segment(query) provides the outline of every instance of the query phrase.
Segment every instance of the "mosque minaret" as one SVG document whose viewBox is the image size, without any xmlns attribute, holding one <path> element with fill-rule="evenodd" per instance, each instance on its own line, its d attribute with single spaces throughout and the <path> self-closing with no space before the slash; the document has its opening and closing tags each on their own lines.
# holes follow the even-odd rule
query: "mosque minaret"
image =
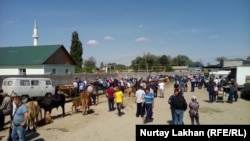
<svg viewBox="0 0 250 141">
<path fill-rule="evenodd" d="M 37 46 L 38 42 L 38 38 L 39 38 L 37 30 L 37 26 L 36 19 L 34 23 L 33 35 L 32 36 L 34 40 L 34 46 Z"/>
</svg>

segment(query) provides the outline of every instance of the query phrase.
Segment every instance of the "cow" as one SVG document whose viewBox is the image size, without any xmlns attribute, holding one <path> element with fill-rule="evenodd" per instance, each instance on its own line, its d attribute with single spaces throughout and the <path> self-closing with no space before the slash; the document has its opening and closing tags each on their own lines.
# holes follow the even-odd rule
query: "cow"
<svg viewBox="0 0 250 141">
<path fill-rule="evenodd" d="M 51 114 L 47 111 L 44 119 L 41 119 L 38 123 L 39 126 L 41 126 L 52 123 L 53 121 L 52 117 L 51 119 Z"/>
<path fill-rule="evenodd" d="M 66 99 L 64 94 L 60 94 L 56 93 L 55 95 L 49 96 L 41 97 L 37 99 L 39 105 L 43 110 L 44 108 L 44 118 L 45 120 L 45 116 L 47 111 L 51 114 L 52 109 L 54 108 L 58 108 L 60 105 L 62 109 L 62 115 L 64 118 L 65 114 L 65 105 Z"/>
<path fill-rule="evenodd" d="M 133 87 L 129 87 L 124 90 L 124 94 L 126 94 L 130 97 L 133 92 L 134 95 L 133 91 Z"/>
<path fill-rule="evenodd" d="M 82 105 L 82 114 L 85 115 L 86 115 L 90 107 L 91 103 L 91 92 L 90 92 L 86 90 L 80 93 L 80 98 Z"/>
<path fill-rule="evenodd" d="M 30 101 L 26 103 L 28 111 L 28 130 L 32 129 L 31 128 L 35 130 L 37 126 L 38 121 L 42 119 L 42 112 L 40 106 L 39 106 L 37 101 Z"/>
<path fill-rule="evenodd" d="M 77 112 L 77 107 L 82 106 L 82 103 L 80 98 L 75 98 L 77 99 L 73 99 L 72 102 L 72 108 L 71 106 L 72 113 L 72 115 L 74 111 Z"/>
</svg>

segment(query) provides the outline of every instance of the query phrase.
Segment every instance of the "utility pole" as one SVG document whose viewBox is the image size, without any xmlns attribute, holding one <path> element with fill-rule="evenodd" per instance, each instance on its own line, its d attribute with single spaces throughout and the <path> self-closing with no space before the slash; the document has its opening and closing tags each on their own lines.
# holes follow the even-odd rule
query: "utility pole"
<svg viewBox="0 0 250 141">
<path fill-rule="evenodd" d="M 145 53 L 144 51 L 144 60 L 145 58 L 146 70 L 148 74 L 148 65 Z"/>
</svg>

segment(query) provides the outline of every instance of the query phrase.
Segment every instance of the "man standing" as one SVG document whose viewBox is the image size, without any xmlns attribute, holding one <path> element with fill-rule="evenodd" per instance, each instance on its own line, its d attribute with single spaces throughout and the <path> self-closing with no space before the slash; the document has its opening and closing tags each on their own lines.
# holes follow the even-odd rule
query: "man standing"
<svg viewBox="0 0 250 141">
<path fill-rule="evenodd" d="M 74 92 L 75 96 L 79 94 L 78 87 L 78 80 L 79 82 L 78 77 L 76 77 L 74 83 L 73 81 Z"/>
<path fill-rule="evenodd" d="M 165 86 L 164 88 L 165 83 L 161 80 L 158 85 L 159 85 L 160 94 L 160 98 L 164 98 L 164 94 Z"/>
<path fill-rule="evenodd" d="M 26 125 L 28 118 L 28 112 L 26 104 L 23 104 L 21 100 L 21 97 L 19 96 L 15 96 L 14 98 L 14 102 L 16 106 L 16 108 L 15 112 L 13 116 L 12 127 L 12 137 L 13 141 L 26 141 L 26 136 L 25 138 L 26 132 L 26 126 L 28 125 Z"/>
<path fill-rule="evenodd" d="M 136 92 L 135 95 L 135 102 L 137 105 L 136 113 L 136 117 L 140 117 L 139 116 L 143 117 L 145 112 L 145 105 L 143 103 L 143 98 L 144 100 L 145 93 L 142 87 L 140 85 L 139 88 Z"/>
<path fill-rule="evenodd" d="M 183 119 L 184 113 L 184 112 L 187 108 L 187 103 L 184 97 L 182 92 L 180 91 L 177 95 L 173 97 L 171 101 L 171 105 L 174 109 L 174 125 L 184 125 Z"/>
<path fill-rule="evenodd" d="M 118 113 L 119 118 L 122 114 L 121 112 L 123 101 L 123 93 L 120 89 L 119 87 L 117 88 L 116 89 L 115 96 L 115 100 L 118 112 Z"/>
<path fill-rule="evenodd" d="M 9 129 L 9 133 L 7 141 L 12 141 L 12 123 L 14 114 L 16 109 L 16 105 L 14 101 L 14 96 L 16 96 L 16 93 L 12 93 L 11 96 L 11 103 L 10 108 L 10 112 L 9 116 L 10 114 L 10 119 L 11 121 Z"/>
<path fill-rule="evenodd" d="M 157 98 L 157 92 L 158 88 L 157 81 L 153 80 L 152 79 L 151 88 L 153 89 L 154 93 L 154 97 Z"/>
<path fill-rule="evenodd" d="M 234 94 L 233 95 L 235 102 L 237 102 L 238 96 L 238 84 L 235 79 L 232 79 L 232 83 L 234 84 Z"/>
<path fill-rule="evenodd" d="M 143 102 L 144 100 L 143 104 L 145 105 L 146 111 L 146 117 L 144 121 L 144 123 L 150 122 L 153 121 L 153 116 L 152 118 L 153 114 L 154 100 L 154 95 L 151 91 L 150 93 L 150 87 L 147 87 L 145 90 L 145 94 L 144 98 Z"/>
<path fill-rule="evenodd" d="M 235 88 L 234 84 L 235 86 L 234 81 L 231 81 L 231 83 L 229 87 L 229 94 L 228 99 L 228 103 L 233 103 L 233 97 L 235 93 Z"/>
<path fill-rule="evenodd" d="M 94 82 L 90 82 L 90 83 L 87 87 L 86 89 L 89 93 L 90 91 L 90 99 L 91 105 L 94 104 L 96 104 L 96 96 L 94 94 L 94 90 L 95 92 L 94 87 Z M 92 99 L 92 100 L 91 101 L 91 99 Z"/>
<path fill-rule="evenodd" d="M 174 109 L 172 105 L 172 100 L 174 96 L 178 95 L 179 91 L 179 89 L 175 89 L 173 94 L 170 96 L 168 100 L 168 104 L 170 104 L 171 115 L 172 119 L 171 123 L 173 126 L 174 122 Z"/>
<path fill-rule="evenodd" d="M 10 113 L 11 103 L 11 99 L 8 95 L 7 93 L 1 93 L 1 94 L 3 98 L 3 99 L 0 109 L 0 130 L 4 129 L 5 115 L 11 114 Z"/>
<path fill-rule="evenodd" d="M 215 84 L 212 78 L 211 77 L 207 85 L 207 89 L 209 96 L 209 102 L 212 103 L 215 101 L 214 98 L 214 90 Z"/>
<path fill-rule="evenodd" d="M 9 97 L 7 93 L 2 93 L 3 99 L 0 109 L 3 111 L 4 115 L 8 115 L 10 112 L 11 99 L 10 96 Z"/>
<path fill-rule="evenodd" d="M 191 124 L 194 125 L 195 125 L 195 120 L 196 122 L 196 124 L 199 125 L 199 112 L 198 114 L 199 107 L 199 103 L 197 101 L 196 97 L 194 96 L 191 97 L 191 102 L 189 104 L 189 109 L 190 107 L 189 113 L 191 121 Z"/>
<path fill-rule="evenodd" d="M 106 92 L 106 96 L 108 100 L 108 105 L 109 111 L 114 111 L 114 95 L 115 91 L 113 87 L 113 84 L 111 84 L 109 88 L 108 88 Z"/>
</svg>

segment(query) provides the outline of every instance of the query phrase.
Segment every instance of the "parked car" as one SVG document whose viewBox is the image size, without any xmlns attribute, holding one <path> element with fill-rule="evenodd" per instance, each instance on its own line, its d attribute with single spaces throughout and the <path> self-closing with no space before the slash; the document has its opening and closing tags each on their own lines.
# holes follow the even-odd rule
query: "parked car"
<svg viewBox="0 0 250 141">
<path fill-rule="evenodd" d="M 55 88 L 52 84 L 52 80 L 49 78 L 32 78 L 13 77 L 9 78 L 5 78 L 2 83 L 2 88 L 4 92 L 8 93 L 8 95 L 12 95 L 10 94 L 15 93 L 18 95 L 22 97 L 22 101 L 25 102 L 26 102 L 30 99 L 46 96 L 53 95 L 55 94 Z"/>
</svg>

